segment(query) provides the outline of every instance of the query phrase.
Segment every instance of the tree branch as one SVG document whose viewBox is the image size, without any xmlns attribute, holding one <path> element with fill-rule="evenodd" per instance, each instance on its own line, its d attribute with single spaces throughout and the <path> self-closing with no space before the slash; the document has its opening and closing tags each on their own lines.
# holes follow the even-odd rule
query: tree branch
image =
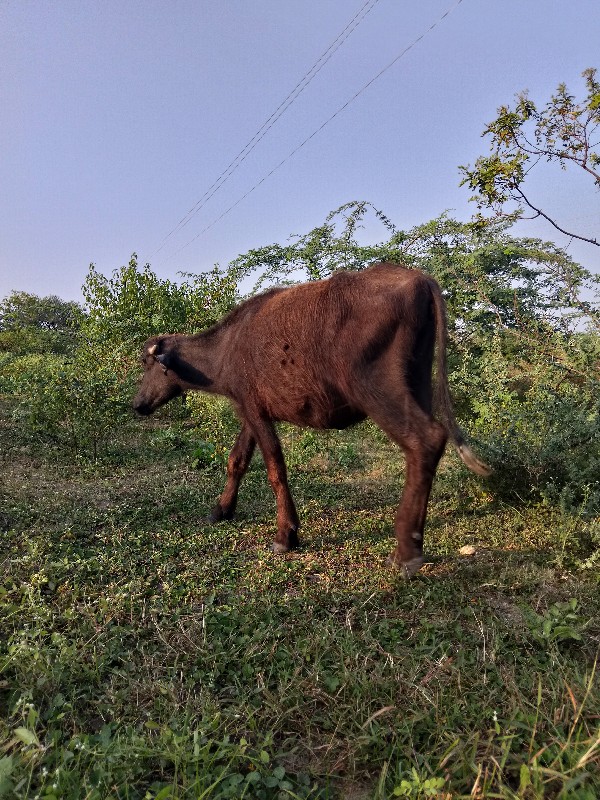
<svg viewBox="0 0 600 800">
<path fill-rule="evenodd" d="M 581 236 L 565 230 L 540 209 L 533 205 L 520 188 L 515 187 L 515 191 L 522 199 L 526 204 L 529 207 L 539 216 L 543 217 L 545 219 L 560 232 L 566 235 L 577 239 L 600 247 L 600 243 L 597 239 Z"/>
</svg>

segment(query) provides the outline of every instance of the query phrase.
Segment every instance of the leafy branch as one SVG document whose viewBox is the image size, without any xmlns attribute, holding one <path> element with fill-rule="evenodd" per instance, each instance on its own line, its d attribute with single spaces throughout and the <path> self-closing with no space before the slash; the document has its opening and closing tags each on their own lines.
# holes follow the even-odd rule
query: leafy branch
<svg viewBox="0 0 600 800">
<path fill-rule="evenodd" d="M 571 163 L 591 176 L 596 187 L 600 189 L 600 83 L 596 78 L 596 69 L 588 68 L 582 74 L 585 79 L 587 92 L 585 99 L 578 103 L 573 95 L 569 93 L 565 84 L 560 84 L 556 92 L 540 111 L 525 91 L 517 95 L 515 108 L 500 106 L 497 118 L 486 126 L 482 136 L 491 136 L 491 154 L 477 159 L 473 168 L 466 166 L 459 167 L 464 176 L 461 183 L 477 193 L 473 198 L 480 209 L 487 207 L 499 216 L 507 214 L 505 206 L 512 201 L 517 204 L 511 215 L 523 216 L 525 206 L 534 212 L 534 217 L 543 217 L 561 233 L 597 246 L 600 242 L 595 236 L 584 235 L 568 231 L 530 199 L 522 187 L 530 172 L 542 161 L 558 163 L 563 170 Z"/>
</svg>

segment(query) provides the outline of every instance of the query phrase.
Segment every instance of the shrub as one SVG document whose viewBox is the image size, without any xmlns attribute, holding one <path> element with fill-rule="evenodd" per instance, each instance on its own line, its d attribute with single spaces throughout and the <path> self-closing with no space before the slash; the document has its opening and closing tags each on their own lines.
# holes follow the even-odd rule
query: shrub
<svg viewBox="0 0 600 800">
<path fill-rule="evenodd" d="M 558 391 L 545 384 L 535 384 L 521 397 L 515 393 L 499 402 L 494 418 L 482 417 L 475 425 L 482 454 L 495 469 L 489 485 L 500 498 L 514 500 L 543 499 L 567 511 L 590 515 L 600 512 L 600 397 L 584 403 L 578 388 L 571 386 L 561 386 Z"/>
<path fill-rule="evenodd" d="M 72 360 L 56 356 L 29 355 L 14 360 L 3 370 L 2 383 L 13 394 L 14 414 L 24 435 L 38 446 L 49 446 L 74 457 L 97 458 L 101 447 L 113 433 L 115 428 L 130 416 L 130 386 L 117 363 L 98 363 L 91 351 L 80 350 Z"/>
<path fill-rule="evenodd" d="M 194 392 L 189 394 L 186 399 L 186 405 L 195 424 L 195 435 L 197 439 L 193 457 L 193 467 L 198 468 L 224 464 L 227 460 L 228 453 L 231 448 L 240 429 L 240 424 L 229 401 L 221 397 Z"/>
</svg>

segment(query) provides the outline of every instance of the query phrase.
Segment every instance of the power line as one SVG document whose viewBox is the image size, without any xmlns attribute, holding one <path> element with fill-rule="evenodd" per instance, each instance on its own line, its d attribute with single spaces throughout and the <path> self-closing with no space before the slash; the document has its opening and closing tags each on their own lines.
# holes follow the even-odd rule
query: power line
<svg viewBox="0 0 600 800">
<path fill-rule="evenodd" d="M 312 133 L 305 139 L 268 173 L 243 195 L 196 235 L 171 255 L 173 258 L 204 234 L 228 214 L 267 180 L 349 106 L 365 91 L 412 49 L 426 36 L 433 30 L 463 2 L 463 0 L 457 0 L 454 4 L 449 8 L 431 25 L 425 31 L 406 47 L 390 62 L 365 84 L 347 101 L 341 106 Z"/>
<path fill-rule="evenodd" d="M 308 86 L 314 78 L 376 5 L 380 0 L 367 0 L 364 4 L 286 97 L 241 150 L 191 209 L 181 218 L 177 224 L 164 238 L 157 249 L 152 253 L 151 258 L 162 250 L 170 237 L 188 224 L 195 215 L 214 195 L 240 166 L 273 126 Z"/>
</svg>

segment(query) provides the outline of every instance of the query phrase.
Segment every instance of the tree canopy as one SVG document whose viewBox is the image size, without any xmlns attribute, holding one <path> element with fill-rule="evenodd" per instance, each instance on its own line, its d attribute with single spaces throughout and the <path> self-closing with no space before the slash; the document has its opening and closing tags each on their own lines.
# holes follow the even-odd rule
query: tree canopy
<svg viewBox="0 0 600 800">
<path fill-rule="evenodd" d="M 77 332 L 82 320 L 82 309 L 76 302 L 63 300 L 54 295 L 42 297 L 26 292 L 14 292 L 0 302 L 0 350 L 19 352 L 65 352 L 73 346 Z"/>
<path fill-rule="evenodd" d="M 476 192 L 474 197 L 480 209 L 489 208 L 498 215 L 507 214 L 522 216 L 526 208 L 536 217 L 542 217 L 562 233 L 598 246 L 600 242 L 596 234 L 568 231 L 542 208 L 540 202 L 533 199 L 525 185 L 530 172 L 543 162 L 554 162 L 564 169 L 572 165 L 588 174 L 596 188 L 600 188 L 600 86 L 596 77 L 596 69 L 588 68 L 583 73 L 586 89 L 586 96 L 579 102 L 568 90 L 563 82 L 541 109 L 529 96 L 527 91 L 519 92 L 514 106 L 504 105 L 497 109 L 499 116 L 485 127 L 483 135 L 490 138 L 490 154 L 477 158 L 474 167 L 462 166 L 463 182 Z"/>
</svg>

